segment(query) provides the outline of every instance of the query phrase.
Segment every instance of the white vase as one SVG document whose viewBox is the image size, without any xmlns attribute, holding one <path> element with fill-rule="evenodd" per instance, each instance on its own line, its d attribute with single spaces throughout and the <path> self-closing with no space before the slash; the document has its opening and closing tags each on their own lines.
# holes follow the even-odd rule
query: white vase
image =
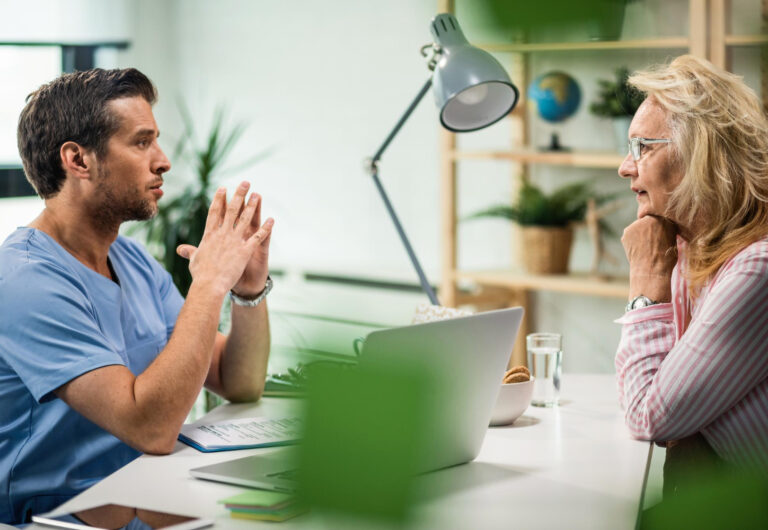
<svg viewBox="0 0 768 530">
<path fill-rule="evenodd" d="M 617 152 L 625 155 L 628 151 L 628 133 L 632 117 L 633 116 L 624 116 L 620 117 L 616 117 L 612 118 L 612 123 L 614 131 L 614 135 Z"/>
</svg>

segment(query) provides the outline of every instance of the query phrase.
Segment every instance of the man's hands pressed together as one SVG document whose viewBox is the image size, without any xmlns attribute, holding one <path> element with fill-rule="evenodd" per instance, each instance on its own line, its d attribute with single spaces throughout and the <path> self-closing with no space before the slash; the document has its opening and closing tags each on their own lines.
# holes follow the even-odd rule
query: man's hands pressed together
<svg viewBox="0 0 768 530">
<path fill-rule="evenodd" d="M 227 205 L 225 189 L 219 188 L 210 207 L 203 238 L 198 247 L 190 245 L 182 245 L 176 250 L 180 256 L 190 259 L 190 271 L 194 281 L 211 288 L 215 294 L 223 296 L 230 290 L 243 297 L 255 297 L 263 290 L 268 273 L 268 258 L 271 233 L 274 222 L 270 217 L 262 226 L 260 221 L 261 213 L 261 197 L 253 192 L 246 203 L 245 196 L 249 188 L 249 183 L 242 182 Z"/>
</svg>

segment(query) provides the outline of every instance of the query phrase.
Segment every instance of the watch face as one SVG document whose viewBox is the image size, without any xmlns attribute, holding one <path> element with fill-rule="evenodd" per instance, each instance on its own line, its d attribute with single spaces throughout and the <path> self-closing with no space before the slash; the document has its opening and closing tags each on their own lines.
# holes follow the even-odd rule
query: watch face
<svg viewBox="0 0 768 530">
<path fill-rule="evenodd" d="M 649 307 L 647 306 L 653 305 L 653 303 L 650 299 L 646 297 L 641 295 L 634 300 L 633 305 L 633 309 L 640 308 Z"/>
<path fill-rule="evenodd" d="M 640 295 L 636 297 L 627 305 L 626 310 L 628 311 L 636 309 L 641 308 L 647 307 L 656 304 L 647 297 L 643 295 Z"/>
</svg>

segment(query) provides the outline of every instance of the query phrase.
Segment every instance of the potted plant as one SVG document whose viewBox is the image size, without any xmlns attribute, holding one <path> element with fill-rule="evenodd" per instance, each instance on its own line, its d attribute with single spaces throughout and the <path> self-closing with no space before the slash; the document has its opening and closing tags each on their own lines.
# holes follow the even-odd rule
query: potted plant
<svg viewBox="0 0 768 530">
<path fill-rule="evenodd" d="M 529 182 L 524 180 L 516 204 L 510 205 L 497 205 L 472 214 L 469 218 L 502 217 L 515 222 L 521 226 L 522 246 L 521 252 L 524 265 L 528 272 L 534 274 L 562 274 L 567 272 L 573 235 L 573 224 L 584 220 L 588 202 L 594 195 L 589 184 L 583 182 L 566 185 L 547 195 L 542 190 Z"/>
<path fill-rule="evenodd" d="M 612 119 L 617 147 L 619 153 L 625 153 L 627 148 L 628 129 L 633 116 L 644 99 L 644 95 L 639 91 L 627 83 L 629 72 L 627 68 L 622 67 L 615 70 L 615 80 L 598 80 L 599 89 L 597 99 L 591 103 L 590 110 L 594 115 Z"/>
</svg>

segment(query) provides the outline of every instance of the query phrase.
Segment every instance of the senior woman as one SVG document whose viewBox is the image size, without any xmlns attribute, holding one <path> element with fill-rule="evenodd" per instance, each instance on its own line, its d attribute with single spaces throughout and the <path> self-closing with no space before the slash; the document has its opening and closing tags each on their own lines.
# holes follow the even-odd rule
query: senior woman
<svg viewBox="0 0 768 530">
<path fill-rule="evenodd" d="M 630 302 L 621 320 L 622 334 L 615 361 L 620 399 L 626 411 L 626 423 L 635 437 L 668 443 L 664 495 L 669 494 L 667 467 L 675 457 L 699 465 L 703 457 L 732 470 L 748 469 L 768 478 L 768 125 L 758 97 L 736 76 L 688 54 L 658 68 L 633 74 L 628 82 L 647 95 L 630 125 L 630 151 L 619 169 L 620 176 L 628 179 L 638 203 L 637 219 L 625 229 L 622 241 L 630 266 Z"/>
</svg>

